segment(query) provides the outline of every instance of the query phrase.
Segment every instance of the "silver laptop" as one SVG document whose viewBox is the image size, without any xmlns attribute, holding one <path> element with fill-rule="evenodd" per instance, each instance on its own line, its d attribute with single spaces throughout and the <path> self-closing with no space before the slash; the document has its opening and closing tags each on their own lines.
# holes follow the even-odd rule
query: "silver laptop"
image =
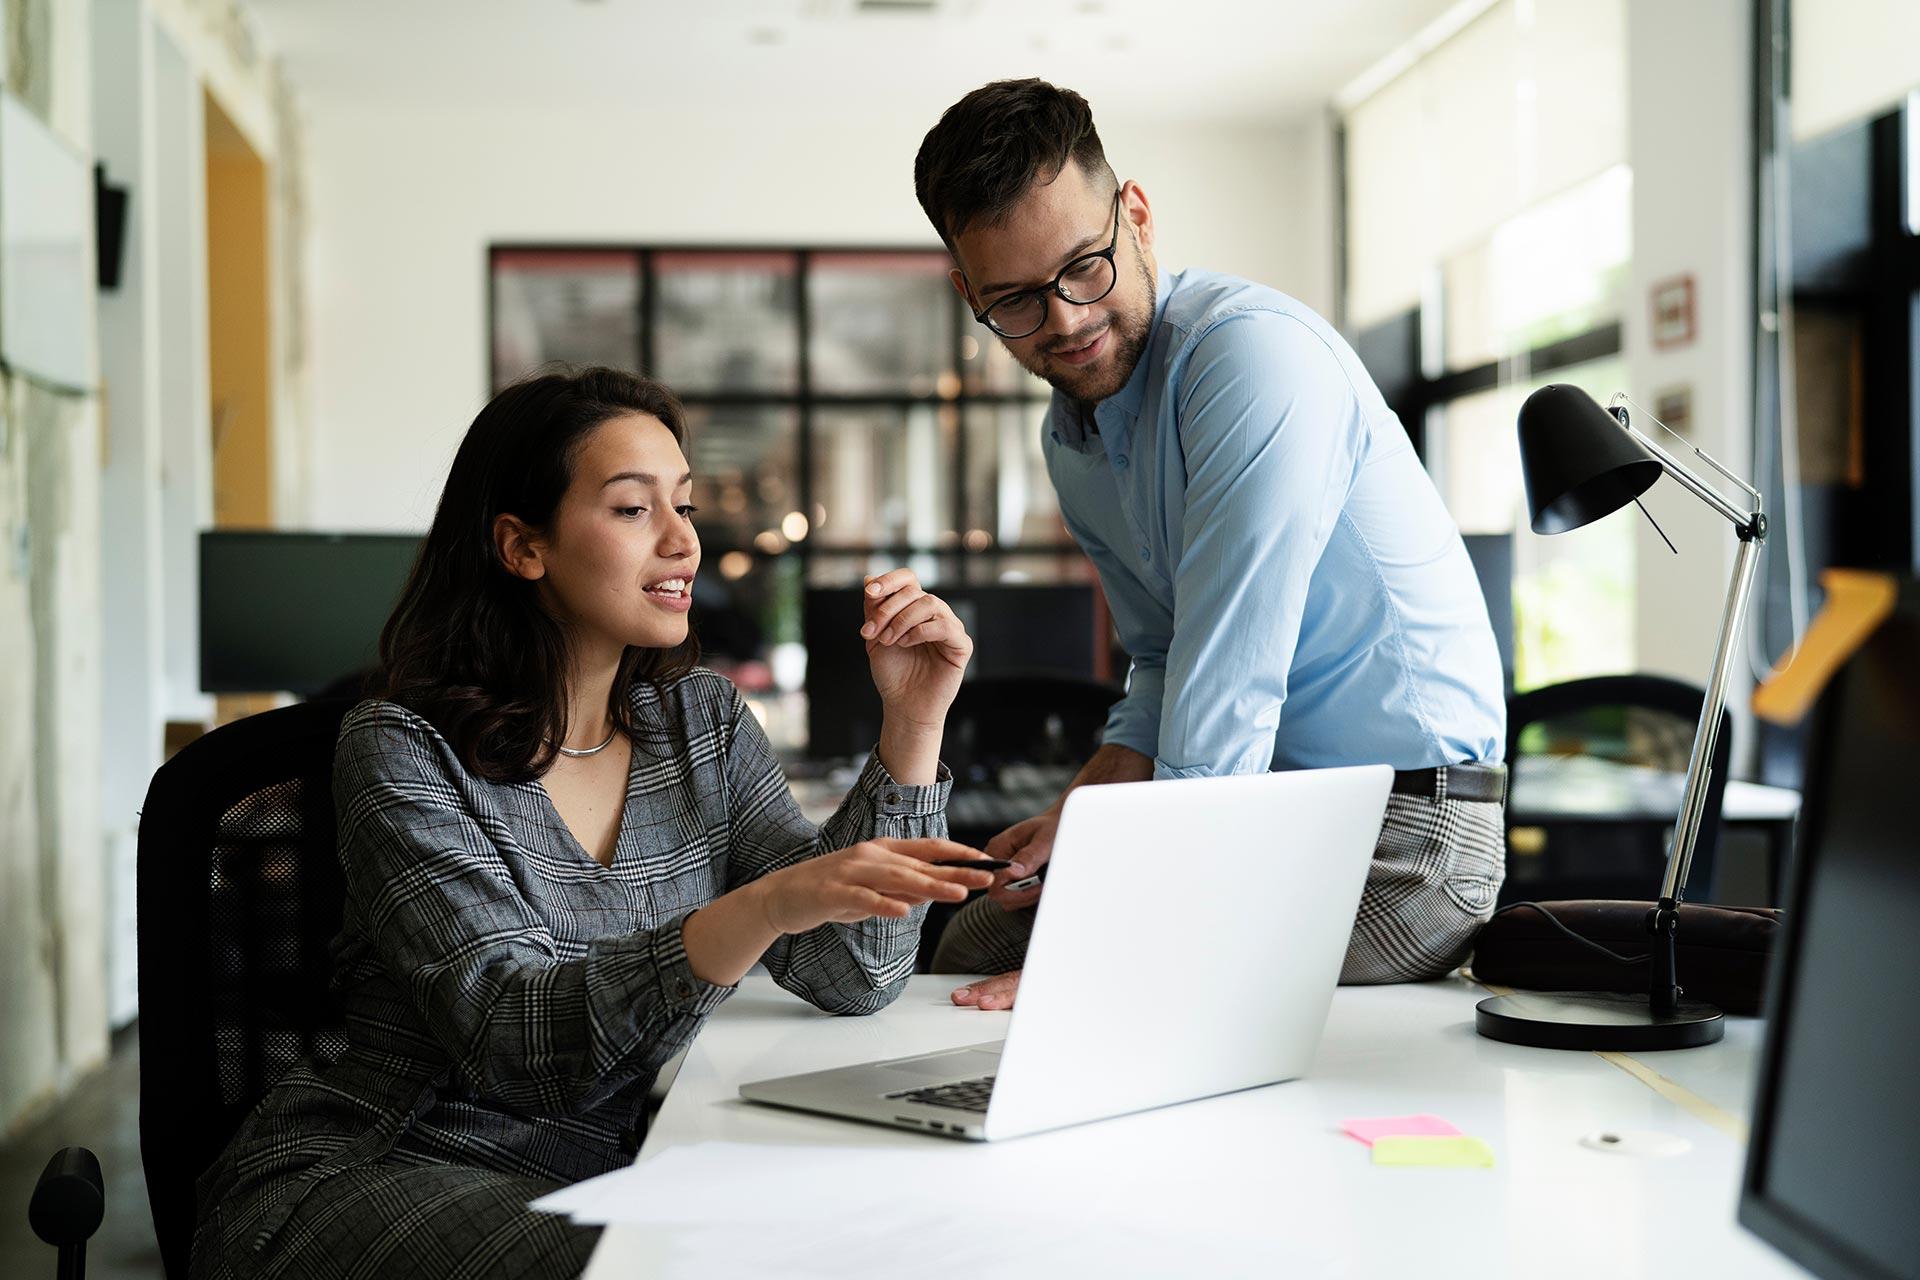
<svg viewBox="0 0 1920 1280">
<path fill-rule="evenodd" d="M 1233 777 L 1090 786 L 1073 791 L 1066 802 L 1017 998 L 1004 1041 L 746 1084 L 739 1091 L 747 1100 L 971 1140 L 998 1140 L 1297 1078 L 1307 1070 L 1320 1039 L 1385 809 L 1393 771 L 1381 765 Z"/>
</svg>

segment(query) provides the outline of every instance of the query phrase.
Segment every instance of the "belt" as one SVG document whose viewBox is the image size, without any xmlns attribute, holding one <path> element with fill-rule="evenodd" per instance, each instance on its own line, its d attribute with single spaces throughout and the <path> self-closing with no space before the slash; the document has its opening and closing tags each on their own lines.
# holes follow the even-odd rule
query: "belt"
<svg viewBox="0 0 1920 1280">
<path fill-rule="evenodd" d="M 1501 764 L 1463 763 L 1454 765 L 1395 772 L 1391 790 L 1395 793 L 1433 799 L 1496 803 L 1504 802 L 1509 771 Z"/>
</svg>

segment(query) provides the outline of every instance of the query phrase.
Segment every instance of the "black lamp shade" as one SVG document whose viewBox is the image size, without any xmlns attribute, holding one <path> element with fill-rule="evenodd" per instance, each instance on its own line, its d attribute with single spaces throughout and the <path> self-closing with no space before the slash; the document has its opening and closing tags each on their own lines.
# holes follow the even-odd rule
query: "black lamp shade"
<svg viewBox="0 0 1920 1280">
<path fill-rule="evenodd" d="M 1627 433 L 1622 425 L 1580 388 L 1554 383 L 1534 392 L 1522 406 L 1518 420 L 1519 444 L 1532 530 L 1540 534 L 1558 534 L 1589 524 L 1627 505 L 1652 486 L 1664 472 L 1661 464 Z"/>
</svg>

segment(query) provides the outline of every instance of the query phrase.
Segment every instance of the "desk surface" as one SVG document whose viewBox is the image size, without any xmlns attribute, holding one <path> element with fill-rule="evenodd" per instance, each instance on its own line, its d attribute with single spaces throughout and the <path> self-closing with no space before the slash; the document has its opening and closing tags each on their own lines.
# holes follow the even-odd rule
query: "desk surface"
<svg viewBox="0 0 1920 1280">
<path fill-rule="evenodd" d="M 1709 1048 L 1619 1059 L 1498 1044 L 1473 1034 L 1473 1003 L 1485 993 L 1464 980 L 1339 990 L 1313 1071 L 1307 1079 L 1004 1143 L 968 1144 L 750 1105 L 736 1097 L 742 1081 L 988 1041 L 1003 1036 L 1008 1015 L 957 1009 L 946 1001 L 952 977 L 918 976 L 895 1006 L 866 1019 L 822 1016 L 756 974 L 716 1014 L 692 1046 L 638 1159 L 701 1140 L 860 1149 L 878 1179 L 901 1150 L 938 1151 L 953 1173 L 941 1186 L 901 1185 L 899 1220 L 928 1224 L 902 1252 L 899 1227 L 850 1213 L 823 1247 L 820 1229 L 794 1236 L 794 1275 L 1008 1277 L 1221 1275 L 1393 1277 L 1784 1277 L 1804 1274 L 1735 1225 L 1734 1212 L 1759 1023 L 1731 1017 L 1725 1041 Z M 766 1253 L 769 1233 L 797 1230 L 740 1204 L 741 1258 L 715 1256 L 728 1245 L 705 1233 L 694 1257 L 682 1232 L 650 1226 L 609 1226 L 587 1277 L 736 1276 Z M 1436 1112 L 1493 1146 L 1494 1170 L 1374 1168 L 1364 1147 L 1338 1132 L 1344 1118 Z M 1593 1151 L 1578 1139 L 1599 1130 L 1657 1130 L 1689 1141 L 1687 1154 L 1655 1160 Z M 1001 1191 L 1034 1207 L 1011 1212 L 1005 1232 L 994 1229 Z"/>
<path fill-rule="evenodd" d="M 1590 819 L 1611 820 L 1642 818 L 1671 822 L 1678 813 L 1685 785 L 1685 774 L 1643 768 L 1591 756 L 1523 756 L 1513 764 L 1509 803 L 1510 819 L 1519 823 Z M 1789 822 L 1797 816 L 1802 798 L 1797 791 L 1735 780 L 1727 781 L 1723 802 L 1723 820 L 1730 822 Z"/>
</svg>

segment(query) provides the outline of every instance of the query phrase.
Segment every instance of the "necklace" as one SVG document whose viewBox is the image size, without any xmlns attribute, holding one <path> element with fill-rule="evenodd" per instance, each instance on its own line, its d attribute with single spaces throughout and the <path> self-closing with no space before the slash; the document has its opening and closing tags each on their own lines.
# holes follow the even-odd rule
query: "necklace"
<svg viewBox="0 0 1920 1280">
<path fill-rule="evenodd" d="M 574 758 L 587 757 L 596 755 L 610 745 L 618 731 L 617 724 L 609 733 L 606 739 L 595 747 L 580 749 L 570 748 L 560 744 L 557 748 L 560 754 Z"/>
</svg>

